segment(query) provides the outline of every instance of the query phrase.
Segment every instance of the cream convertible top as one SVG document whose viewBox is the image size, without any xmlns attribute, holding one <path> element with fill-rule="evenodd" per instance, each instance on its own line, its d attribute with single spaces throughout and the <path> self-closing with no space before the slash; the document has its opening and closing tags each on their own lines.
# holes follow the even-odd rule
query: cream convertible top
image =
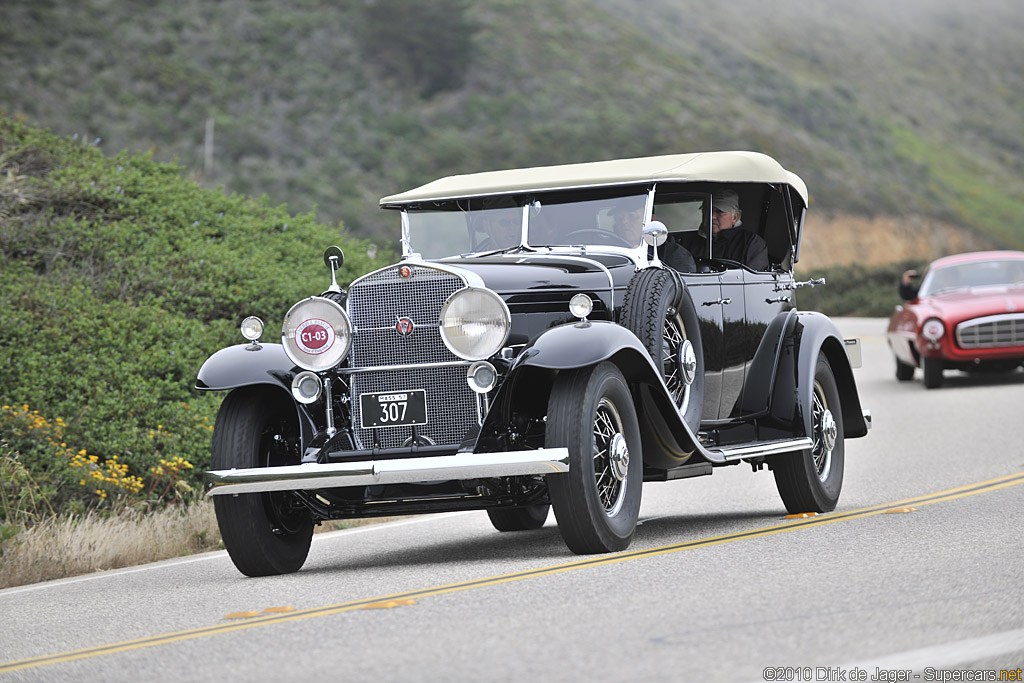
<svg viewBox="0 0 1024 683">
<path fill-rule="evenodd" d="M 703 181 L 744 183 L 753 182 L 787 184 L 797 192 L 807 207 L 808 199 L 806 185 L 797 175 L 784 169 L 776 160 L 764 154 L 744 151 L 725 151 L 659 156 L 485 172 L 445 177 L 406 192 L 385 197 L 380 200 L 380 206 L 387 208 L 401 208 L 405 205 L 425 201 L 435 201 L 504 194 L 658 182 Z"/>
</svg>

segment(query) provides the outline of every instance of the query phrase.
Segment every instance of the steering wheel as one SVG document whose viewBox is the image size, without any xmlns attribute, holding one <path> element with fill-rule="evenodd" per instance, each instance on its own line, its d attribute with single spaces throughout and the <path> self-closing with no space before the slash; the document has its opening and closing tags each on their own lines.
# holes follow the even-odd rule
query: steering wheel
<svg viewBox="0 0 1024 683">
<path fill-rule="evenodd" d="M 631 248 L 637 247 L 639 245 L 632 244 L 616 233 L 595 228 L 585 228 L 568 233 L 565 237 L 566 241 L 572 244 L 608 244 L 611 239 L 614 246 L 621 246 Z"/>
</svg>

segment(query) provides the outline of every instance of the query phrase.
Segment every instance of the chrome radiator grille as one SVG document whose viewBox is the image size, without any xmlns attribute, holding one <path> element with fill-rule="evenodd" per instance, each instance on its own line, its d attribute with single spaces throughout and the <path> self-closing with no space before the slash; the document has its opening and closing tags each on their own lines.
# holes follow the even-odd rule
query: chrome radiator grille
<svg viewBox="0 0 1024 683">
<path fill-rule="evenodd" d="M 351 367 L 445 362 L 460 360 L 444 346 L 440 337 L 438 323 L 441 307 L 450 295 L 465 286 L 461 278 L 446 272 L 421 266 L 410 266 L 413 274 L 408 278 L 402 278 L 397 267 L 388 268 L 371 274 L 355 282 L 349 291 L 348 310 L 354 329 Z M 405 336 L 397 334 L 396 327 L 399 318 L 410 318 L 415 326 L 412 334 Z"/>
<path fill-rule="evenodd" d="M 354 369 L 385 366 L 407 366 L 368 372 L 356 372 L 350 376 L 352 428 L 360 447 L 369 449 L 375 445 L 382 448 L 395 448 L 407 445 L 413 434 L 412 427 L 362 429 L 359 395 L 367 393 L 421 389 L 426 391 L 428 424 L 416 428 L 415 433 L 438 445 L 458 445 L 471 427 L 477 424 L 476 397 L 466 383 L 466 363 L 450 352 L 441 339 L 438 324 L 441 307 L 450 295 L 465 286 L 462 279 L 450 273 L 425 266 L 411 265 L 411 277 L 402 278 L 399 265 L 369 274 L 353 283 L 349 291 L 348 310 L 354 328 L 350 367 Z M 397 332 L 397 323 L 400 318 L 412 319 L 414 325 L 412 333 L 404 336 Z M 438 363 L 460 363 L 444 367 L 423 368 L 410 366 Z"/>
<path fill-rule="evenodd" d="M 410 445 L 413 434 L 413 427 L 362 429 L 359 395 L 365 393 L 426 389 L 427 424 L 416 428 L 416 437 L 425 437 L 437 445 L 458 445 L 477 422 L 475 395 L 466 383 L 466 367 L 461 365 L 436 368 L 418 368 L 377 372 L 352 375 L 351 380 L 353 419 L 353 430 L 361 448 L 373 448 L 375 435 L 378 440 L 377 446 L 383 448 L 395 448 Z"/>
<path fill-rule="evenodd" d="M 981 348 L 994 348 L 1016 346 L 1024 346 L 1024 313 L 984 317 L 959 324 L 956 329 L 956 338 L 959 346 L 966 349 Z"/>
</svg>

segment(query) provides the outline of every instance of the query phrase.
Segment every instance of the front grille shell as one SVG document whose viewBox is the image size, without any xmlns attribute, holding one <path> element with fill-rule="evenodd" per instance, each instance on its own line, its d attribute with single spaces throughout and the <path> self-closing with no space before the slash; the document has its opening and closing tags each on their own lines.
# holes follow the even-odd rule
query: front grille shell
<svg viewBox="0 0 1024 683">
<path fill-rule="evenodd" d="M 349 366 L 350 384 L 351 427 L 359 448 L 398 448 L 410 445 L 415 437 L 419 442 L 456 447 L 478 425 L 477 398 L 466 382 L 466 367 L 470 364 L 451 353 L 441 339 L 439 325 L 440 310 L 449 296 L 468 285 L 466 280 L 453 272 L 421 264 L 399 264 L 369 274 L 352 283 L 348 296 L 348 311 L 354 330 Z M 414 428 L 405 427 L 362 429 L 359 396 L 364 393 L 421 389 L 426 391 L 428 424 Z M 400 317 L 413 320 L 413 332 L 406 337 L 398 333 L 397 324 Z M 409 269 L 410 277 L 402 277 L 402 269 Z"/>
<path fill-rule="evenodd" d="M 1024 313 L 1016 313 L 983 317 L 960 323 L 956 328 L 956 340 L 959 347 L 965 349 L 1001 348 L 1005 347 L 1024 346 Z"/>
</svg>

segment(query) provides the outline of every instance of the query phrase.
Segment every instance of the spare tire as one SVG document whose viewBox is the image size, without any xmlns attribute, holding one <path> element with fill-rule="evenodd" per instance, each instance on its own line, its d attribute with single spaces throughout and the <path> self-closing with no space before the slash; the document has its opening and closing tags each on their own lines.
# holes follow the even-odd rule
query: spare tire
<svg viewBox="0 0 1024 683">
<path fill-rule="evenodd" d="M 695 434 L 698 430 L 702 416 L 704 392 L 704 362 L 699 323 L 695 307 L 683 281 L 673 270 L 652 267 L 638 272 L 629 283 L 619 321 L 636 335 L 648 351 L 655 365 L 661 372 L 667 388 L 684 420 Z"/>
</svg>

